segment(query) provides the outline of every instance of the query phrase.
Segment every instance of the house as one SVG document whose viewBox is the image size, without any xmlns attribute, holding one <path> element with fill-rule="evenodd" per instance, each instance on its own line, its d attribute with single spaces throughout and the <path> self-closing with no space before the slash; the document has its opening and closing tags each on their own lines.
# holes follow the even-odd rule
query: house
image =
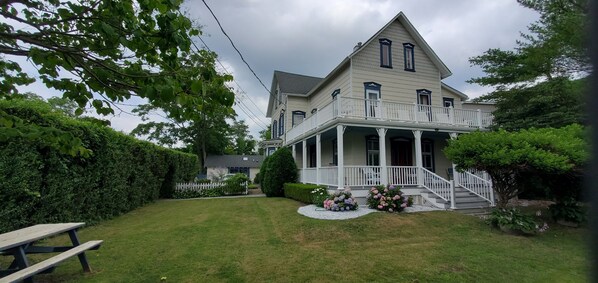
<svg viewBox="0 0 598 283">
<path fill-rule="evenodd" d="M 264 157 L 260 155 L 213 155 L 206 158 L 205 165 L 207 168 L 207 175 L 208 179 L 219 179 L 228 174 L 245 173 L 252 181 L 259 172 Z"/>
<path fill-rule="evenodd" d="M 327 185 L 331 188 L 352 187 L 354 195 L 362 193 L 363 197 L 372 185 L 381 184 L 402 185 L 406 194 L 414 196 L 421 202 L 427 202 L 440 207 L 477 207 L 494 203 L 490 183 L 479 174 L 468 172 L 454 174 L 454 166 L 441 151 L 447 144 L 447 140 L 474 131 L 487 129 L 492 123 L 493 117 L 491 112 L 474 109 L 464 109 L 463 104 L 468 98 L 465 94 L 441 82 L 452 73 L 408 20 L 402 11 L 364 43 L 358 43 L 350 54 L 324 78 L 319 78 L 279 71 L 274 71 L 267 116 L 272 118 L 272 140 L 279 140 L 279 146 L 290 147 L 300 172 L 301 182 Z"/>
</svg>

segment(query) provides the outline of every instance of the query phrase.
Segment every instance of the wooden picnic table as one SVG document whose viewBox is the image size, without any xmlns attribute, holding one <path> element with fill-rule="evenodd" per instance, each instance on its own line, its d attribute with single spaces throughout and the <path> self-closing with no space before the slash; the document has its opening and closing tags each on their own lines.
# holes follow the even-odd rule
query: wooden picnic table
<svg viewBox="0 0 598 283">
<path fill-rule="evenodd" d="M 13 256 L 14 259 L 8 268 L 4 269 L 0 266 L 0 283 L 7 282 L 13 282 L 24 280 L 27 282 L 32 282 L 32 276 L 36 274 L 52 272 L 57 264 L 71 257 L 77 255 L 85 273 L 91 271 L 84 252 L 87 250 L 94 250 L 99 248 L 102 242 L 101 240 L 91 241 L 81 244 L 77 235 L 77 229 L 85 225 L 85 223 L 58 223 L 56 224 L 40 224 L 2 234 L 0 234 L 0 254 L 7 256 Z M 34 245 L 36 241 L 63 233 L 68 233 L 73 246 L 38 246 Z M 37 254 L 39 253 L 58 253 L 60 254 L 33 265 L 28 262 L 27 254 Z"/>
</svg>

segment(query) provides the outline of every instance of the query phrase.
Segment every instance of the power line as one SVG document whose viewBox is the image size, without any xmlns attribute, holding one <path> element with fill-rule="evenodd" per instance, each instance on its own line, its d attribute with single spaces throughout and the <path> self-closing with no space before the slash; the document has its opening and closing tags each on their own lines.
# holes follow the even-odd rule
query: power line
<svg viewBox="0 0 598 283">
<path fill-rule="evenodd" d="M 245 59 L 242 54 L 236 46 L 233 41 L 223 28 L 219 20 L 212 10 L 206 2 L 205 0 L 201 0 L 210 12 L 216 21 L 220 29 L 227 38 L 231 44 L 232 46 L 239 55 L 242 60 L 245 64 L 250 70 L 254 76 L 260 83 L 269 94 L 269 95 L 273 96 L 269 89 L 266 86 L 251 67 Z M 277 97 L 273 97 L 277 100 L 278 100 Z"/>
</svg>

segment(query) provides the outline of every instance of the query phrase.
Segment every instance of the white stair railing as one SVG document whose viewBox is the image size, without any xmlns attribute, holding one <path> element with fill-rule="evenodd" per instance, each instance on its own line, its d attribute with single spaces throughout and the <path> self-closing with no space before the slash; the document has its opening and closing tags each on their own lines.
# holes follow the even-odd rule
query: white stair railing
<svg viewBox="0 0 598 283">
<path fill-rule="evenodd" d="M 465 189 L 484 199 L 494 206 L 494 195 L 492 186 L 491 182 L 469 172 L 465 171 L 466 172 L 457 172 L 457 177 L 456 179 L 459 185 Z"/>
<path fill-rule="evenodd" d="M 447 202 L 451 200 L 451 183 L 447 180 L 432 172 L 424 168 L 418 168 L 421 170 L 423 179 L 423 187 L 425 188 Z"/>
</svg>

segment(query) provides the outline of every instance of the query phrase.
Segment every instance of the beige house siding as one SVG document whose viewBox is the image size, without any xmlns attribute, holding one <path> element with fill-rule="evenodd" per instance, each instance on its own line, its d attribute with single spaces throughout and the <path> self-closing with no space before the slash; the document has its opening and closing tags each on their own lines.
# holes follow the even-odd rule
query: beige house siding
<svg viewBox="0 0 598 283">
<path fill-rule="evenodd" d="M 331 95 L 336 89 L 340 89 L 340 96 L 346 96 L 350 94 L 350 83 L 349 85 L 350 77 L 350 69 L 347 63 L 347 67 L 345 67 L 338 73 L 327 83 L 320 87 L 319 90 L 310 95 L 309 100 L 309 107 L 310 111 L 314 108 L 321 109 L 332 101 L 332 97 Z"/>
<path fill-rule="evenodd" d="M 435 173 L 440 176 L 448 180 L 448 176 L 447 171 L 448 168 L 452 168 L 452 164 L 448 158 L 444 155 L 443 150 L 448 144 L 446 139 L 434 139 L 434 157 Z"/>
<path fill-rule="evenodd" d="M 401 24 L 399 21 L 395 21 L 376 38 L 375 38 L 352 58 L 352 87 L 353 91 L 350 97 L 359 98 L 364 98 L 364 82 L 375 82 L 381 85 L 381 99 L 387 101 L 407 103 L 413 103 L 417 101 L 417 89 L 426 89 L 432 91 L 432 105 L 442 106 L 440 72 L 427 55 L 419 48 L 415 41 Z M 391 51 L 392 65 L 392 69 L 380 67 L 380 46 L 379 39 L 386 38 L 392 41 Z M 404 60 L 403 43 L 410 43 L 415 44 L 414 51 L 415 72 L 407 71 L 404 70 Z"/>
<path fill-rule="evenodd" d="M 454 100 L 454 108 L 459 109 L 464 108 L 462 107 L 463 97 L 457 94 L 453 91 L 447 88 L 442 87 L 441 90 L 441 100 L 442 98 L 442 97 L 453 98 Z"/>
<path fill-rule="evenodd" d="M 306 118 L 309 117 L 310 109 L 308 109 L 309 106 L 306 97 L 292 96 L 288 96 L 286 109 L 285 114 L 287 114 L 285 118 L 285 132 L 290 130 L 292 127 L 292 112 L 295 111 L 304 111 L 306 114 Z"/>
<path fill-rule="evenodd" d="M 465 109 L 468 109 L 475 110 L 479 109 L 483 111 L 494 112 L 492 111 L 496 110 L 496 106 L 493 104 L 481 104 L 473 103 L 469 102 L 471 103 L 463 103 L 462 107 Z"/>
</svg>

